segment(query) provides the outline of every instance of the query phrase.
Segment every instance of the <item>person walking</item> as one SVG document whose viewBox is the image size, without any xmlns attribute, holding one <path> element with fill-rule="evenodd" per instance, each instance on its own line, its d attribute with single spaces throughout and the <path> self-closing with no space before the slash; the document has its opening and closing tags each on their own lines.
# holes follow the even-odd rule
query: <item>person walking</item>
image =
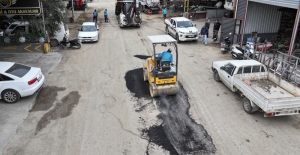
<svg viewBox="0 0 300 155">
<path fill-rule="evenodd" d="M 205 25 L 207 29 L 207 39 L 209 36 L 209 31 L 210 25 L 210 21 L 207 17 L 206 20 Z"/>
<path fill-rule="evenodd" d="M 206 45 L 207 45 L 207 35 L 208 31 L 207 33 L 208 30 L 205 25 L 204 25 L 201 30 L 200 34 L 202 37 L 202 43 Z"/>
<path fill-rule="evenodd" d="M 104 13 L 105 22 L 108 22 L 108 17 L 107 8 L 106 10 L 105 8 Z"/>
<path fill-rule="evenodd" d="M 214 36 L 213 37 L 214 41 L 217 41 L 218 37 L 218 32 L 221 25 L 222 24 L 218 21 L 220 20 L 215 20 L 213 32 Z"/>
<path fill-rule="evenodd" d="M 163 12 L 163 18 L 166 19 L 167 11 L 165 7 L 162 12 Z"/>
<path fill-rule="evenodd" d="M 96 8 L 93 13 L 93 22 L 97 23 L 98 14 L 96 10 Z"/>
</svg>

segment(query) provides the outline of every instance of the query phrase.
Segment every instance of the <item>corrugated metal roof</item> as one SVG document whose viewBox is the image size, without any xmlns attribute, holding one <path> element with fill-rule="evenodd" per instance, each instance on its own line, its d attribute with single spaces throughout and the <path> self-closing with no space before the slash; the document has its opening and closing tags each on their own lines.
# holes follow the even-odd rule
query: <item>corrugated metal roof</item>
<svg viewBox="0 0 300 155">
<path fill-rule="evenodd" d="M 245 30 L 245 34 L 248 34 L 252 32 L 256 31 L 259 33 L 277 33 L 278 29 L 279 29 L 281 14 L 282 12 L 276 10 L 281 7 L 277 6 L 264 4 L 253 2 L 249 2 L 248 7 L 247 15 L 246 19 Z"/>
<path fill-rule="evenodd" d="M 249 1 L 261 3 L 272 5 L 274 5 L 284 7 L 297 9 L 299 4 L 299 0 L 249 0 Z"/>
</svg>

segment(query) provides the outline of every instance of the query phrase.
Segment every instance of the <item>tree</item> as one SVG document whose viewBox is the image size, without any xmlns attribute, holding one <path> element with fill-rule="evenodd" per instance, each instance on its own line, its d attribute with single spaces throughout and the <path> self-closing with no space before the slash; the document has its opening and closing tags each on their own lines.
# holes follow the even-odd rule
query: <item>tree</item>
<svg viewBox="0 0 300 155">
<path fill-rule="evenodd" d="M 60 28 L 59 23 L 64 22 L 62 23 L 67 23 L 68 21 L 68 17 L 69 13 L 67 9 L 66 8 L 66 3 L 65 1 L 57 0 L 42 0 L 43 5 L 44 13 L 45 26 L 46 30 L 50 36 L 54 36 L 54 35 L 59 29 Z M 28 21 L 33 33 L 36 33 L 41 35 L 44 36 L 43 34 L 42 15 L 38 16 L 28 16 Z"/>
</svg>

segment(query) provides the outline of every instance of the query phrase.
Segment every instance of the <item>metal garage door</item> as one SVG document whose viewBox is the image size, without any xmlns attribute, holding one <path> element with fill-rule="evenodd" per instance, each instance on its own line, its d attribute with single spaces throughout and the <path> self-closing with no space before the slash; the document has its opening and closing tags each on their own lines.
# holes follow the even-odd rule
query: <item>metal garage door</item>
<svg viewBox="0 0 300 155">
<path fill-rule="evenodd" d="M 299 0 L 249 0 L 249 1 L 261 3 L 272 5 L 274 5 L 284 7 L 297 9 L 299 4 Z M 243 1 L 245 0 L 241 0 Z"/>
</svg>

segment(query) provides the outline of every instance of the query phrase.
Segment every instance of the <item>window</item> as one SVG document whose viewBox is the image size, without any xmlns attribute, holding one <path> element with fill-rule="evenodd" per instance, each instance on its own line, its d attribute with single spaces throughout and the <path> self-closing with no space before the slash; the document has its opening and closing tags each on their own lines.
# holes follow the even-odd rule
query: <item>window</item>
<svg viewBox="0 0 300 155">
<path fill-rule="evenodd" d="M 7 28 L 9 29 L 13 29 L 18 25 L 16 24 L 12 24 Z"/>
<path fill-rule="evenodd" d="M 193 24 L 189 21 L 181 21 L 176 23 L 178 24 L 177 27 L 193 27 Z"/>
<path fill-rule="evenodd" d="M 260 72 L 260 66 L 253 66 L 252 71 L 252 73 L 255 73 Z"/>
<path fill-rule="evenodd" d="M 0 75 L 0 81 L 9 81 L 13 80 L 13 79 L 5 75 L 1 74 Z"/>
<path fill-rule="evenodd" d="M 242 74 L 243 72 L 243 67 L 240 67 L 237 73 L 238 74 Z"/>
<path fill-rule="evenodd" d="M 230 64 L 225 65 L 224 67 L 224 71 L 230 75 L 232 75 L 233 72 L 235 68 L 235 66 L 229 63 Z"/>
<path fill-rule="evenodd" d="M 81 27 L 81 31 L 97 31 L 96 27 L 94 26 L 89 25 L 85 25 Z"/>
<path fill-rule="evenodd" d="M 28 73 L 31 68 L 31 67 L 26 66 L 19 64 L 15 64 L 4 73 L 7 73 L 21 78 L 22 77 Z"/>
<path fill-rule="evenodd" d="M 261 72 L 265 72 L 265 70 L 264 66 L 261 66 Z"/>
<path fill-rule="evenodd" d="M 251 70 L 252 66 L 246 66 L 248 67 L 244 67 L 244 69 L 243 73 L 251 73 Z"/>
</svg>

